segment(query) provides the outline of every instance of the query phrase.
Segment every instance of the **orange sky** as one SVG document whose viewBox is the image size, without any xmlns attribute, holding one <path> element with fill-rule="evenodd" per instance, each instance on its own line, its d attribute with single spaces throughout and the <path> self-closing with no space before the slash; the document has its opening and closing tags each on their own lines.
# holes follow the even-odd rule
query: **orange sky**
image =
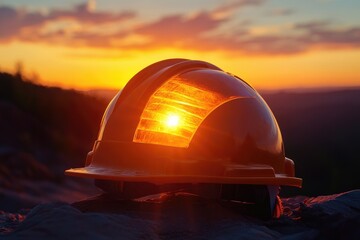
<svg viewBox="0 0 360 240">
<path fill-rule="evenodd" d="M 32 8 L 14 3 L 0 6 L 0 15 L 7 17 L 1 20 L 8 28 L 0 27 L 0 69 L 6 71 L 14 71 L 15 62 L 23 62 L 25 75 L 30 77 L 36 73 L 40 76 L 40 83 L 78 89 L 105 88 L 121 88 L 137 72 L 151 63 L 168 58 L 186 58 L 208 61 L 231 73 L 238 75 L 255 87 L 263 89 L 360 86 L 360 24 L 349 16 L 343 20 L 329 11 L 328 16 L 332 16 L 331 20 L 326 19 L 326 15 L 316 18 L 303 14 L 301 6 L 287 6 L 285 1 L 275 1 L 284 5 L 273 6 L 267 1 L 246 1 L 242 0 L 205 4 L 176 12 L 174 8 L 154 16 L 146 12 L 140 12 L 135 9 L 109 8 L 98 9 L 93 1 L 76 5 L 70 4 L 62 6 L 46 6 L 45 10 L 38 7 Z M 269 15 L 264 14 L 263 19 L 251 19 L 252 14 L 267 11 Z"/>
</svg>

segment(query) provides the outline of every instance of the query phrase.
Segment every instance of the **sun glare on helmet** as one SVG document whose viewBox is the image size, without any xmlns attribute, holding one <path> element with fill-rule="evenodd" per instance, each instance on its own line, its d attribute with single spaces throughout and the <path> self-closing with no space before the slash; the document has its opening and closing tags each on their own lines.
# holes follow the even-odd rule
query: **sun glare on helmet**
<svg viewBox="0 0 360 240">
<path fill-rule="evenodd" d="M 180 121 L 180 117 L 178 115 L 174 114 L 169 114 L 167 118 L 165 123 L 168 127 L 172 128 L 176 128 L 179 125 Z"/>
<path fill-rule="evenodd" d="M 178 147 L 188 147 L 191 140 L 198 127 L 208 114 L 221 104 L 235 97 L 232 96 L 226 96 L 206 88 L 206 86 L 199 86 L 196 84 L 185 80 L 179 77 L 173 77 L 167 81 L 158 89 L 154 93 L 149 99 L 143 111 L 137 128 L 135 132 L 133 142 L 155 144 Z"/>
</svg>

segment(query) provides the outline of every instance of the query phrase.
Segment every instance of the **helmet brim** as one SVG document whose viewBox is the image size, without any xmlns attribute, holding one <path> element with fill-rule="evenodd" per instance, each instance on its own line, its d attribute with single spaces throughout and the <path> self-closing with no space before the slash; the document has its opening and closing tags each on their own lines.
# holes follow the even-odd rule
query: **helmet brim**
<svg viewBox="0 0 360 240">
<path fill-rule="evenodd" d="M 133 171 L 124 171 L 105 168 L 88 166 L 83 168 L 74 168 L 66 170 L 65 174 L 69 176 L 83 177 L 87 178 L 109 180 L 127 182 L 147 182 L 156 184 L 179 183 L 209 183 L 232 184 L 243 184 L 266 185 L 276 185 L 291 186 L 301 188 L 302 184 L 302 178 L 290 177 L 283 174 L 274 174 L 274 176 L 211 176 L 189 175 L 149 174 Z M 246 170 L 251 171 L 251 167 Z"/>
</svg>

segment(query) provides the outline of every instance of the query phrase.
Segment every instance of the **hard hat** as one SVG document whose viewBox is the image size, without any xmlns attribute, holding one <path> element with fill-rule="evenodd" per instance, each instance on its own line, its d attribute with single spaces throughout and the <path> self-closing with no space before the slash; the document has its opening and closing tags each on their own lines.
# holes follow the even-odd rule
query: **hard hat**
<svg viewBox="0 0 360 240">
<path fill-rule="evenodd" d="M 99 179 L 98 185 L 106 189 L 101 183 L 110 181 L 121 183 L 121 189 L 124 183 L 136 186 L 145 186 L 143 190 L 155 185 L 184 184 L 215 184 L 223 186 L 241 185 L 272 186 L 284 185 L 301 187 L 302 179 L 294 177 L 294 162 L 285 157 L 282 136 L 274 116 L 262 97 L 246 82 L 237 76 L 230 74 L 207 62 L 182 59 L 169 59 L 152 64 L 136 74 L 118 94 L 110 102 L 103 116 L 98 137 L 86 160 L 86 167 L 66 170 L 67 175 Z"/>
</svg>

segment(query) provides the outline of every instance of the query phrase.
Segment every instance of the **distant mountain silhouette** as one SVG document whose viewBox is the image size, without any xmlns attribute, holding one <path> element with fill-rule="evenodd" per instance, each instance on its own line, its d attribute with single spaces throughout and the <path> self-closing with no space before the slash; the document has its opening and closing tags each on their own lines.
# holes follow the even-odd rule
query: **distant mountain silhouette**
<svg viewBox="0 0 360 240">
<path fill-rule="evenodd" d="M 0 154 L 2 149 L 15 149 L 33 154 L 36 159 L 49 165 L 59 164 L 64 165 L 74 165 L 81 166 L 86 152 L 90 149 L 97 134 L 99 124 L 104 110 L 108 102 L 104 100 L 82 94 L 73 90 L 65 90 L 54 87 L 47 87 L 38 85 L 25 81 L 20 76 L 15 76 L 5 73 L 0 73 Z"/>
<path fill-rule="evenodd" d="M 302 177 L 304 181 L 302 193 L 312 195 L 327 194 L 345 191 L 360 187 L 360 156 L 359 152 L 360 146 L 360 88 L 327 92 L 293 93 L 283 93 L 269 94 L 263 96 L 272 110 L 276 118 L 281 129 L 284 140 L 286 155 L 295 160 L 297 174 Z"/>
<path fill-rule="evenodd" d="M 118 93 L 119 89 L 104 89 L 98 88 L 100 89 L 94 89 L 83 91 L 81 92 L 85 94 L 85 95 L 94 96 L 94 97 L 103 99 L 108 102 Z"/>
<path fill-rule="evenodd" d="M 19 76 L 15 76 L 5 73 L 0 73 L 0 174 L 10 179 L 13 171 L 24 163 L 24 169 L 17 171 L 15 176 L 30 179 L 34 176 L 43 175 L 48 179 L 54 181 L 63 175 L 63 170 L 68 167 L 82 166 L 87 152 L 91 149 L 93 143 L 96 138 L 102 115 L 110 98 L 116 93 L 112 90 L 90 91 L 85 94 L 72 90 L 64 90 L 59 88 L 41 86 L 25 81 Z M 360 156 L 359 152 L 360 144 L 360 89 L 355 89 L 326 92 L 276 93 L 267 93 L 263 95 L 277 119 L 281 129 L 285 143 L 286 155 L 295 160 L 297 175 L 304 179 L 304 186 L 302 190 L 294 189 L 285 189 L 285 194 L 294 194 L 313 195 L 337 193 L 360 187 Z M 33 169 L 34 174 L 25 171 L 25 169 Z M 49 172 L 53 172 L 54 176 L 49 176 Z M 98 98 L 105 95 L 104 99 Z"/>
</svg>

